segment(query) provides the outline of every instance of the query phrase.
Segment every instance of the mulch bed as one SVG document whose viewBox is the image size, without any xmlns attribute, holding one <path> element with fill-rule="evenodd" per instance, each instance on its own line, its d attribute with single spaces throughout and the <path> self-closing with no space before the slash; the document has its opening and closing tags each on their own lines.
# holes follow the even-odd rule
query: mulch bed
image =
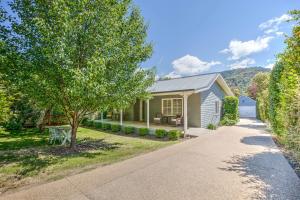
<svg viewBox="0 0 300 200">
<path fill-rule="evenodd" d="M 276 137 L 273 137 L 273 139 L 276 144 L 283 154 L 285 158 L 286 158 L 290 165 L 294 170 L 298 177 L 300 178 L 300 160 L 298 160 L 294 153 L 290 150 L 289 150 L 282 144 L 280 142 Z"/>
</svg>

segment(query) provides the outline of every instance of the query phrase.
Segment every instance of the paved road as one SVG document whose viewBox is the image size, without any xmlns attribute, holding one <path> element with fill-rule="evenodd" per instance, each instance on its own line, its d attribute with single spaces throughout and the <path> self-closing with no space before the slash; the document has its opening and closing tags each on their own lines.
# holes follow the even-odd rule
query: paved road
<svg viewBox="0 0 300 200">
<path fill-rule="evenodd" d="M 197 138 L 150 153 L 112 165 L 100 168 L 84 173 L 76 175 L 57 181 L 38 186 L 12 194 L 4 196 L 0 199 L 11 199 L 15 200 L 22 199 L 79 199 L 86 200 L 90 199 L 109 200 L 171 200 L 176 199 L 180 200 L 225 199 L 285 199 L 300 199 L 300 181 L 288 163 L 276 147 L 270 136 L 263 131 L 263 124 L 253 120 L 242 120 L 236 127 L 222 127 L 212 133 L 203 134 Z"/>
</svg>

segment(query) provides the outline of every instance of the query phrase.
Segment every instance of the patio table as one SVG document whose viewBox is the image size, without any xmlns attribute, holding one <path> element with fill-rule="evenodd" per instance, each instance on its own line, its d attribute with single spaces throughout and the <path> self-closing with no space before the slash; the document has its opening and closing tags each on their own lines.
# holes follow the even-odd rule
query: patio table
<svg viewBox="0 0 300 200">
<path fill-rule="evenodd" d="M 61 145 L 65 145 L 67 142 L 71 142 L 71 129 L 70 127 L 60 126 L 48 126 L 50 127 L 45 127 L 49 129 L 50 135 L 49 139 L 50 143 L 55 143 L 55 141 L 57 141 L 61 142 Z"/>
<path fill-rule="evenodd" d="M 169 124 L 170 118 L 175 117 L 175 115 L 163 115 L 162 117 L 162 121 L 164 121 L 165 120 L 167 124 Z"/>
</svg>

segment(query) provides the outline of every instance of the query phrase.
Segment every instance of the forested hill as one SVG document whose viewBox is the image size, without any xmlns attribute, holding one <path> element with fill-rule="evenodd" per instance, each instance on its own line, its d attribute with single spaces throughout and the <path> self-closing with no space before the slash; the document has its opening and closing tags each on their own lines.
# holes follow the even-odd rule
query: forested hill
<svg viewBox="0 0 300 200">
<path fill-rule="evenodd" d="M 270 69 L 259 67 L 252 67 L 248 68 L 243 68 L 225 71 L 221 72 L 221 73 L 223 77 L 226 81 L 228 85 L 232 88 L 239 88 L 241 92 L 241 94 L 245 94 L 250 83 L 252 78 L 259 72 L 269 72 L 270 70 Z"/>
</svg>

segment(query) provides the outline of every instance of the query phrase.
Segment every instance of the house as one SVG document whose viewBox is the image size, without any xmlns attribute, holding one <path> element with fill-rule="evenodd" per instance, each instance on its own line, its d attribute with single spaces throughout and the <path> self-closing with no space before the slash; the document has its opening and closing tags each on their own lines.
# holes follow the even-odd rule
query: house
<svg viewBox="0 0 300 200">
<path fill-rule="evenodd" d="M 148 127 L 150 127 L 150 123 L 154 123 L 154 118 L 160 115 L 164 116 L 165 120 L 168 121 L 170 117 L 178 116 L 179 115 L 183 117 L 183 123 L 184 131 L 187 131 L 188 127 L 199 127 L 206 128 L 209 123 L 218 124 L 220 120 L 221 116 L 222 99 L 226 96 L 233 96 L 232 92 L 222 77 L 219 73 L 213 73 L 207 74 L 171 79 L 169 80 L 160 80 L 155 82 L 152 87 L 148 88 L 152 95 L 152 98 L 147 100 L 138 100 L 131 108 L 127 109 L 124 113 L 125 120 L 140 121 L 146 122 Z"/>
<path fill-rule="evenodd" d="M 240 96 L 239 99 L 239 114 L 241 118 L 256 118 L 256 101 L 247 96 Z"/>
</svg>

